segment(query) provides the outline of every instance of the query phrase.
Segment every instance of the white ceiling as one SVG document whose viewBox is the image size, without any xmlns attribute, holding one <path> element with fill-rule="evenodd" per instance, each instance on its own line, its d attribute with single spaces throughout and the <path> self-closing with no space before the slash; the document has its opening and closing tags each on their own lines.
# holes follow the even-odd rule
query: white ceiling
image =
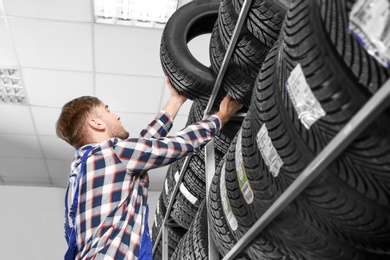
<svg viewBox="0 0 390 260">
<path fill-rule="evenodd" d="M 162 30 L 114 25 L 93 24 L 93 11 L 92 0 L 0 0 L 0 68 L 19 68 L 29 105 L 15 105 L 0 103 L 0 185 L 24 185 L 65 187 L 70 166 L 74 153 L 74 149 L 55 136 L 55 123 L 59 115 L 62 105 L 71 99 L 83 95 L 94 95 L 110 105 L 111 110 L 121 116 L 122 123 L 135 137 L 154 117 L 163 106 L 169 97 L 159 59 L 159 50 Z M 190 49 L 199 60 L 208 65 L 208 47 L 209 35 L 195 38 L 190 44 Z M 162 189 L 166 168 L 150 171 L 150 190 L 158 191 Z M 177 131 L 185 125 L 191 102 L 187 102 L 177 117 L 172 131 Z"/>
</svg>

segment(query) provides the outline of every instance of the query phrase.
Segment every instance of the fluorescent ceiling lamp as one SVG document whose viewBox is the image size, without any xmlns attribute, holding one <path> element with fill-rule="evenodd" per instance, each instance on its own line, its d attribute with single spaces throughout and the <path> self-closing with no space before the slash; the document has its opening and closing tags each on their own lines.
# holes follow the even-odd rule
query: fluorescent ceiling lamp
<svg viewBox="0 0 390 260">
<path fill-rule="evenodd" d="M 95 22 L 99 23 L 120 24 L 156 28 L 162 28 L 168 20 L 171 15 L 176 11 L 178 4 L 178 0 L 94 0 Z"/>
<path fill-rule="evenodd" d="M 4 1 L 0 0 L 0 15 L 4 15 L 5 13 L 4 4 L 3 6 L 3 2 Z"/>
</svg>

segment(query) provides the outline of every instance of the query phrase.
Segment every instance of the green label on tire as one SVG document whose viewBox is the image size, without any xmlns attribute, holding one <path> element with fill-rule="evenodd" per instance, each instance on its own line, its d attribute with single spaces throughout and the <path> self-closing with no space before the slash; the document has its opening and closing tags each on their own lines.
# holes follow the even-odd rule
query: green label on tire
<svg viewBox="0 0 390 260">
<path fill-rule="evenodd" d="M 245 168 L 242 157 L 241 142 L 242 144 L 241 130 L 241 128 L 237 136 L 236 146 L 235 157 L 236 171 L 240 188 L 244 198 L 247 204 L 251 204 L 252 203 L 254 198 L 254 194 L 250 184 L 247 178 Z"/>
</svg>

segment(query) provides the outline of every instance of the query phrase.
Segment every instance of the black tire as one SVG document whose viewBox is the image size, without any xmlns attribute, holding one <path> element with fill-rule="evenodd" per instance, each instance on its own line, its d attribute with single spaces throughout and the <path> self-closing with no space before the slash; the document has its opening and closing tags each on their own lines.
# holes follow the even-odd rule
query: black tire
<svg viewBox="0 0 390 260">
<path fill-rule="evenodd" d="M 197 214 L 194 220 L 193 225 L 194 226 L 192 234 L 192 239 L 194 247 L 195 260 L 196 259 L 208 259 L 208 230 L 209 232 L 207 220 L 208 222 L 207 212 L 206 199 L 204 199 L 200 206 Z"/>
<path fill-rule="evenodd" d="M 264 229 L 254 243 L 261 243 L 265 241 L 272 241 L 274 247 L 293 259 L 385 259 L 387 255 L 374 252 L 368 252 L 353 243 L 351 245 L 333 234 L 329 230 L 334 228 L 334 223 L 330 223 L 323 220 L 319 215 L 325 212 L 314 212 L 320 208 L 320 201 L 326 201 L 325 205 L 335 205 L 335 199 L 325 200 L 323 196 L 332 184 L 316 183 L 316 185 L 311 187 L 303 192 L 301 196 L 287 207 L 277 218 Z M 264 185 L 261 190 L 262 193 L 258 193 L 260 189 L 256 191 L 255 196 L 262 201 L 264 194 L 273 200 L 282 193 L 277 183 L 284 176 L 282 171 L 279 176 L 273 177 L 268 172 L 267 168 L 262 169 L 258 166 L 262 164 L 260 158 L 259 163 L 253 163 L 261 170 L 256 173 L 263 175 L 258 177 L 259 183 Z M 279 78 L 273 67 L 267 65 L 271 64 L 277 68 L 279 63 L 268 61 L 264 63 L 263 79 L 269 79 L 268 71 L 277 79 Z M 249 129 L 247 123 L 249 121 L 244 120 L 243 127 L 243 137 L 250 138 L 254 136 L 253 134 L 248 134 Z M 245 228 L 241 228 L 236 230 L 234 234 L 237 240 L 241 238 L 246 232 Z M 264 91 L 260 91 L 256 88 L 256 96 L 260 96 L 269 98 L 274 96 Z M 305 196 L 317 202 L 319 207 L 313 207 L 314 203 L 305 203 Z M 267 208 L 270 203 L 266 200 L 264 205 L 256 207 L 260 212 Z M 243 151 L 243 157 L 247 158 L 246 162 L 252 162 L 257 160 L 251 156 L 245 156 Z M 253 137 L 252 141 L 242 141 L 247 145 L 251 144 L 256 148 L 256 142 Z M 279 56 L 270 51 L 270 60 Z M 331 192 L 336 191 L 336 198 L 340 196 L 340 191 L 334 188 Z M 254 132 L 256 133 L 259 128 L 258 124 L 254 123 Z M 254 99 L 253 108 L 259 103 Z M 251 111 L 258 112 L 251 108 L 247 116 L 250 115 Z M 275 144 L 281 139 L 286 139 L 281 136 Z M 281 125 L 284 120 L 278 120 Z M 264 106 L 260 106 L 255 109 L 259 109 Z M 251 121 L 256 122 L 255 117 Z M 260 240 L 261 237 L 265 237 L 265 239 Z M 279 113 L 269 113 L 275 115 Z M 356 237 L 351 237 L 348 239 L 353 239 Z M 355 205 L 360 209 L 362 207 Z M 338 214 L 334 213 L 333 217 Z M 248 206 L 243 203 L 241 205 Z M 257 154 L 252 152 L 253 155 Z"/>
<path fill-rule="evenodd" d="M 194 250 L 192 240 L 192 235 L 193 229 L 192 224 L 185 235 L 175 249 L 172 255 L 171 260 L 179 260 L 184 259 L 191 260 L 195 260 Z"/>
<path fill-rule="evenodd" d="M 206 204 L 204 199 L 200 205 L 195 217 L 188 231 L 177 246 L 172 256 L 172 260 L 178 259 L 179 260 L 183 259 L 194 260 L 204 260 L 208 259 L 208 251 L 207 253 L 208 245 L 208 240 L 207 236 L 208 232 L 207 225 L 207 217 Z"/>
<path fill-rule="evenodd" d="M 210 228 L 211 235 L 216 244 L 217 247 L 222 256 L 225 256 L 243 235 L 247 232 L 249 228 L 234 224 L 236 219 L 236 217 L 231 211 L 227 217 L 225 212 L 226 208 L 230 206 L 230 201 L 226 194 L 223 194 L 223 186 L 225 166 L 226 161 L 223 159 L 217 169 L 210 188 L 210 200 L 208 208 L 209 208 L 209 217 L 212 224 Z M 245 249 L 237 257 L 237 259 L 271 259 L 275 260 L 280 259 L 290 259 L 290 257 L 284 253 L 278 248 L 275 246 L 269 235 L 267 230 L 264 231 Z M 222 197 L 226 195 L 226 199 Z"/>
<path fill-rule="evenodd" d="M 187 125 L 189 125 L 202 120 L 204 115 L 204 111 L 207 105 L 201 102 L 195 101 L 192 104 L 189 116 L 187 123 Z M 215 144 L 215 149 L 216 157 L 217 161 L 219 161 L 227 151 L 229 144 L 229 139 L 225 140 L 226 139 L 218 137 L 224 132 L 220 131 L 219 132 L 214 138 Z M 205 158 L 204 152 L 204 148 L 199 154 L 195 155 L 198 156 L 204 165 Z M 198 177 L 204 181 L 205 181 L 204 169 L 203 165 L 202 171 L 198 172 L 197 173 Z M 219 102 L 215 102 L 215 103 L 212 109 L 211 113 L 215 112 L 219 104 Z"/>
<path fill-rule="evenodd" d="M 331 0 L 315 0 L 319 4 L 322 23 L 322 25 L 334 47 L 339 54 L 345 64 L 347 65 L 358 80 L 357 80 L 361 85 L 366 87 L 371 93 L 375 93 L 385 82 L 389 78 L 390 70 L 385 68 L 376 61 L 361 45 L 361 43 L 348 32 L 349 14 L 352 6 L 357 0 L 345 0 L 341 1 Z"/>
<path fill-rule="evenodd" d="M 243 160 L 241 163 L 237 161 L 240 165 L 238 168 L 236 164 L 236 159 L 243 155 L 240 150 L 241 148 L 241 131 L 239 131 L 230 146 L 227 154 L 226 155 L 226 162 L 225 173 L 226 189 L 232 211 L 236 218 L 239 225 L 241 226 L 248 227 L 252 226 L 257 219 L 256 215 L 252 208 L 249 204 L 253 203 L 254 194 L 249 181 L 240 184 L 238 175 L 239 171 L 244 176 L 245 174 L 242 168 L 243 166 Z M 240 180 L 247 180 L 244 177 Z M 238 150 L 235 148 L 239 145 Z"/>
<path fill-rule="evenodd" d="M 242 119 L 232 119 L 227 122 L 217 134 L 214 138 L 216 150 L 217 151 L 221 152 L 222 155 L 226 154 L 226 153 L 231 142 L 238 131 L 242 122 Z M 199 102 L 193 102 L 191 110 L 191 114 L 193 114 L 193 122 L 187 122 L 187 124 L 193 123 L 202 120 L 206 106 Z M 211 112 L 212 113 L 216 112 L 220 102 L 216 102 Z"/>
<path fill-rule="evenodd" d="M 172 171 L 175 169 L 172 169 L 172 167 L 177 168 L 177 164 L 176 163 L 172 163 L 168 168 L 165 178 L 163 187 L 162 194 L 161 193 L 162 198 L 165 208 L 167 208 L 169 204 L 170 198 L 171 200 L 171 194 L 173 189 L 172 185 L 173 187 L 172 181 L 173 183 Z"/>
<path fill-rule="evenodd" d="M 307 221 L 302 218 L 302 214 L 309 216 L 313 218 L 312 212 L 306 213 L 302 213 L 302 210 L 293 202 L 271 223 L 270 223 L 251 244 L 259 245 L 261 253 L 265 259 L 358 259 L 384 259 L 385 255 L 370 253 L 332 238 L 317 229 Z M 238 196 L 234 196 L 232 201 L 230 194 L 231 190 L 227 189 L 230 204 L 233 208 L 233 201 L 236 203 L 241 200 L 240 212 L 247 212 L 248 204 L 244 202 L 243 195 L 238 192 Z M 251 225 L 240 225 L 233 233 L 237 240 L 241 239 L 244 234 L 248 231 Z M 269 185 L 263 188 L 262 193 L 275 193 L 273 186 Z M 233 149 L 229 148 L 229 153 L 225 156 L 228 157 Z M 234 215 L 238 221 L 239 217 L 235 214 Z M 226 182 L 226 187 L 228 186 L 228 182 Z M 225 175 L 228 176 L 227 170 Z M 263 198 L 256 198 L 258 199 L 263 200 Z M 256 195 L 260 194 L 257 191 Z M 243 125 L 245 127 L 245 120 Z M 246 217 L 249 218 L 248 214 Z"/>
<path fill-rule="evenodd" d="M 321 19 L 321 8 L 316 1 L 305 2 L 297 1 L 292 6 L 291 10 L 287 15 L 284 30 L 284 56 L 286 60 L 286 71 L 287 77 L 292 69 L 299 63 L 300 63 L 308 84 L 311 88 L 315 96 L 320 102 L 327 115 L 321 118 L 310 130 L 314 134 L 308 134 L 306 129 L 299 122 L 294 114 L 294 110 L 290 112 L 293 118 L 295 126 L 309 145 L 311 149 L 317 153 L 332 139 L 368 100 L 371 96 L 367 86 L 360 84 L 359 79 L 352 72 L 351 67 L 353 64 L 344 63 L 336 47 L 331 40 L 332 38 L 324 29 L 323 21 Z M 380 128 L 389 130 L 390 117 L 388 112 L 377 119 L 376 123 Z M 335 5 L 337 9 L 332 11 L 340 14 L 340 16 L 345 16 L 346 10 L 341 6 L 334 4 L 330 4 L 328 9 L 332 9 Z M 349 49 L 353 48 L 349 41 L 344 42 L 346 50 L 344 55 L 350 55 Z M 341 23 L 337 26 L 346 29 L 345 24 Z M 389 139 L 387 135 L 382 136 L 385 139 Z M 365 147 L 371 146 L 368 142 Z M 355 57 L 358 62 L 363 62 Z M 374 72 L 373 78 L 377 77 Z"/>
<path fill-rule="evenodd" d="M 266 46 L 272 49 L 272 47 L 278 38 L 280 30 L 282 26 L 284 17 L 289 8 L 289 6 L 292 0 L 254 0 L 251 6 L 248 16 L 246 20 L 246 26 L 249 31 L 261 42 Z M 233 0 L 233 4 L 237 14 L 239 14 L 243 4 L 244 0 Z"/>
<path fill-rule="evenodd" d="M 193 100 L 200 100 L 206 103 L 212 91 L 216 77 L 212 70 L 195 59 L 189 51 L 187 44 L 190 40 L 202 34 L 211 33 L 214 24 L 218 16 L 219 0 L 214 0 L 210 1 L 204 0 L 195 0 L 179 8 L 171 17 L 168 21 L 164 29 L 161 41 L 160 57 L 163 69 L 165 73 L 169 78 L 173 86 L 182 94 Z"/>
<path fill-rule="evenodd" d="M 191 167 L 195 162 L 198 157 L 194 157 L 197 155 L 193 155 L 195 156 L 192 156 L 188 166 L 184 173 L 183 172 L 184 175 L 182 179 L 182 185 L 185 186 L 180 188 L 180 192 L 182 192 L 182 188 L 185 193 L 185 197 L 191 197 L 191 201 L 192 200 L 196 199 L 197 203 L 195 204 L 197 204 L 203 200 L 205 196 L 205 181 L 200 179 L 198 176 L 202 174 L 204 178 L 204 169 L 203 172 L 199 172 Z M 182 170 L 185 159 L 186 158 L 179 160 L 178 164 L 179 168 L 178 166 L 175 173 L 174 172 L 175 180 L 179 177 L 179 174 Z M 186 194 L 188 190 L 189 194 Z M 176 180 L 175 183 L 173 184 L 176 184 Z"/>
<path fill-rule="evenodd" d="M 360 84 L 361 79 L 355 75 L 340 56 L 329 35 L 323 28 L 320 12 L 325 7 L 319 6 L 316 1 L 296 1 L 287 15 L 284 40 L 284 53 L 286 61 L 286 75 L 299 62 L 302 66 L 306 79 L 314 94 L 319 100 L 327 115 L 319 120 L 309 131 L 301 126 L 294 109 L 291 108 L 290 101 L 285 96 L 285 102 L 296 129 L 312 150 L 317 154 L 352 117 L 371 97 L 370 87 Z M 390 204 L 390 178 L 388 174 L 390 167 L 390 112 L 386 110 L 349 146 L 343 155 L 344 160 L 341 164 L 353 172 L 355 181 L 349 185 L 372 200 L 381 205 L 388 208 Z M 338 5 L 333 1 L 329 1 L 328 9 L 341 14 L 346 13 L 345 5 Z M 339 177 L 345 180 L 352 177 L 348 175 Z M 377 74 L 373 72 L 372 79 L 378 79 Z M 362 186 L 366 185 L 367 189 L 361 190 Z M 346 49 L 353 48 L 350 44 Z M 345 26 L 342 22 L 339 26 Z M 347 40 L 344 44 L 349 45 Z"/>
<path fill-rule="evenodd" d="M 229 61 L 229 63 L 221 84 L 226 91 L 233 99 L 238 100 L 246 106 L 249 106 L 251 96 L 254 84 L 254 80 L 248 75 L 233 61 Z M 210 58 L 212 67 L 215 73 L 218 73 L 222 65 L 225 56 L 226 50 L 222 43 L 221 39 L 219 34 L 218 23 L 216 23 L 212 32 L 210 43 Z"/>
<path fill-rule="evenodd" d="M 372 187 L 377 191 L 380 186 L 379 181 L 377 187 L 373 186 L 374 178 L 362 175 L 351 168 L 342 160 L 338 160 L 324 171 L 321 176 L 315 181 L 297 198 L 296 203 L 291 204 L 293 211 L 297 213 L 303 221 L 325 236 L 329 237 L 329 241 L 335 240 L 346 245 L 343 250 L 344 254 L 349 254 L 352 246 L 361 249 L 356 256 L 367 257 L 370 253 L 387 252 L 389 244 L 384 238 L 389 235 L 389 209 L 368 198 L 369 191 L 362 191 L 361 186 Z M 284 164 L 277 178 L 269 177 L 276 195 L 280 195 L 317 154 L 310 150 L 312 143 L 305 140 L 308 136 L 315 137 L 312 130 L 320 124 L 324 124 L 321 119 L 307 131 L 305 135 L 299 135 L 293 124 L 297 117 L 294 113 L 294 109 L 289 101 L 287 92 L 284 86 L 288 76 L 282 47 L 288 43 L 283 42 L 284 45 L 279 45 L 279 50 L 272 60 L 264 62 L 262 70 L 256 83 L 256 88 L 253 100 L 254 104 L 252 112 L 256 115 L 252 128 L 254 136 L 263 124 L 267 126 L 269 135 Z M 295 4 L 299 5 L 299 1 L 295 1 L 290 10 L 296 11 Z M 328 59 L 312 56 L 324 63 Z M 289 12 L 285 21 L 289 23 Z M 291 14 L 291 17 L 297 19 L 297 15 Z M 331 65 L 337 68 L 337 63 Z M 299 30 L 295 22 L 295 29 Z M 305 21 L 301 17 L 300 22 Z M 313 69 L 313 63 L 309 69 Z M 321 75 L 318 71 L 315 75 Z M 383 189 L 382 193 L 387 194 Z M 300 15 L 304 12 L 300 10 Z"/>
<path fill-rule="evenodd" d="M 234 119 L 236 120 L 231 120 L 223 126 L 223 128 L 217 134 L 214 138 L 215 156 L 215 164 L 218 165 L 220 160 L 224 156 L 228 149 L 230 143 L 233 138 L 240 127 L 241 119 Z M 203 148 L 200 153 L 192 156 L 189 166 L 191 172 L 198 177 L 201 182 L 205 183 L 205 151 Z M 201 102 L 195 101 L 192 105 L 187 123 L 187 125 L 197 122 L 202 120 L 206 106 Z M 217 101 L 214 107 L 218 107 L 219 103 Z M 214 108 L 212 112 L 214 112 L 216 108 Z"/>
<path fill-rule="evenodd" d="M 321 98 L 321 102 L 328 115 L 318 122 L 318 126 L 310 130 L 313 134 L 308 134 L 305 128 L 300 129 L 298 120 L 294 119 L 294 123 L 301 135 L 311 137 L 306 139 L 311 145 L 311 149 L 317 152 L 322 148 L 371 97 L 371 93 L 375 92 L 384 81 L 389 78 L 389 71 L 382 67 L 371 57 L 366 52 L 354 38 L 346 33 L 349 7 L 355 1 L 315 1 L 306 3 L 300 1 L 295 4 L 294 11 L 286 20 L 285 52 L 288 71 L 297 63 L 301 63 L 308 82 L 317 96 Z M 387 109 L 351 144 L 345 152 L 343 165 L 355 174 L 360 184 L 356 184 L 357 190 L 361 190 L 361 185 L 368 186 L 362 193 L 383 206 L 390 207 L 389 196 L 390 179 L 387 174 L 390 169 L 390 135 L 390 113 Z M 290 113 L 292 118 L 296 117 L 293 109 Z M 301 21 L 299 26 L 295 25 L 297 20 Z M 311 51 L 303 53 L 304 48 Z M 305 20 L 300 18 L 306 15 Z M 301 13 L 297 17 L 296 13 Z"/>
<path fill-rule="evenodd" d="M 229 148 L 229 151 L 226 155 L 226 172 L 225 176 L 227 192 L 232 210 L 239 224 L 244 227 L 250 227 L 274 202 L 278 198 L 279 194 L 272 189 L 273 182 L 273 178 L 267 168 L 262 159 L 258 148 L 256 144 L 256 140 L 252 132 L 252 120 L 253 120 L 250 109 L 246 115 L 241 127 L 241 131 L 237 134 L 235 143 L 233 142 Z M 243 161 L 237 163 L 242 167 L 237 170 L 236 157 Z M 241 157 L 239 151 L 236 149 L 241 149 Z M 241 171 L 241 178 L 240 176 L 239 171 Z"/>
<path fill-rule="evenodd" d="M 204 183 L 206 183 L 205 168 L 205 161 L 198 155 L 194 155 L 191 157 L 191 161 L 189 163 L 189 167 L 194 174 Z M 200 153 L 204 155 L 204 152 L 203 151 Z"/>
<path fill-rule="evenodd" d="M 209 194 L 208 216 L 211 224 L 210 228 L 211 236 L 215 243 L 218 250 L 222 256 L 225 256 L 237 242 L 232 232 L 225 215 L 222 204 L 220 189 L 220 182 L 222 166 L 226 161 L 222 160 L 217 169 L 212 181 Z M 243 259 L 251 259 L 247 256 L 246 250 L 240 254 Z"/>
<path fill-rule="evenodd" d="M 267 86 L 273 91 L 278 84 L 273 80 L 278 76 L 277 71 L 277 65 L 276 61 L 281 44 L 275 44 L 268 54 L 257 79 L 250 108 L 242 125 L 242 151 L 243 163 L 249 183 L 254 193 L 254 198 L 253 205 L 247 205 L 249 211 L 255 212 L 257 218 L 260 218 L 265 212 L 280 195 L 300 173 L 302 169 L 302 162 L 297 161 L 299 157 L 295 158 L 299 153 L 295 145 L 285 138 L 279 137 L 288 131 L 280 127 L 281 120 L 277 121 L 278 125 L 267 125 L 270 132 L 274 127 L 279 130 L 280 135 L 275 137 L 278 142 L 275 148 L 280 154 L 283 150 L 285 154 L 281 154 L 281 158 L 284 164 L 281 169 L 282 173 L 287 164 L 290 170 L 287 175 L 287 181 L 283 178 L 277 178 L 273 177 L 264 160 L 257 144 L 256 136 L 264 123 L 260 118 L 263 112 L 269 112 L 273 116 L 278 115 L 276 111 L 267 109 L 268 104 L 272 104 L 273 93 L 267 93 L 261 89 Z M 295 166 L 300 163 L 299 167 Z"/>
<path fill-rule="evenodd" d="M 166 209 L 163 200 L 163 193 L 161 193 L 158 201 L 155 213 L 155 220 L 152 229 L 152 241 L 153 245 L 155 244 L 159 233 L 162 227 L 162 223 L 166 213 Z M 169 258 L 173 252 L 180 240 L 185 234 L 185 230 L 179 227 L 175 227 L 171 226 L 173 227 L 168 227 L 168 252 Z M 162 240 L 160 239 L 158 246 L 154 255 L 154 259 L 162 259 Z"/>
<path fill-rule="evenodd" d="M 266 210 L 271 206 L 273 202 L 277 199 L 278 195 L 274 190 L 270 188 L 273 185 L 271 173 L 267 169 L 267 167 L 262 159 L 258 148 L 256 142 L 255 136 L 252 130 L 252 124 L 255 119 L 249 110 L 242 125 L 242 150 L 243 164 L 250 187 L 253 189 L 254 195 L 253 202 L 247 206 L 249 211 L 255 212 L 256 218 L 258 218 L 263 215 Z"/>
<path fill-rule="evenodd" d="M 179 188 L 174 201 L 170 215 L 174 221 L 182 227 L 188 230 L 189 227 L 198 209 L 200 201 L 195 198 L 193 194 L 187 194 L 188 189 L 185 186 L 183 182 L 181 184 L 182 187 L 185 187 L 185 189 Z M 168 188 L 168 194 L 165 194 L 167 198 L 165 206 L 167 207 L 169 202 L 172 198 L 172 193 L 176 184 L 175 175 L 178 171 L 179 173 L 181 168 L 180 165 L 180 160 L 171 165 L 168 170 L 166 180 Z"/>
<path fill-rule="evenodd" d="M 233 52 L 232 59 L 244 72 L 252 78 L 255 79 L 270 48 L 262 43 L 251 34 L 244 25 L 239 33 L 239 37 Z M 227 49 L 232 37 L 235 27 L 237 23 L 238 15 L 235 11 L 231 0 L 224 0 L 221 2 L 218 20 L 219 35 L 224 48 Z"/>
</svg>

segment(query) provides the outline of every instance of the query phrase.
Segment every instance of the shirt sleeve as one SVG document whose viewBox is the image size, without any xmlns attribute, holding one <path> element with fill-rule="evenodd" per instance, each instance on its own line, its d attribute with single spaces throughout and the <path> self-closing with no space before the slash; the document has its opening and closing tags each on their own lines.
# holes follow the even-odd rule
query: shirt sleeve
<svg viewBox="0 0 390 260">
<path fill-rule="evenodd" d="M 188 126 L 174 135 L 165 137 L 155 138 L 130 138 L 125 140 L 117 141 L 115 149 L 119 159 L 126 165 L 127 171 L 133 174 L 138 174 L 149 170 L 155 168 L 170 164 L 175 161 L 188 155 L 200 152 L 203 146 L 217 134 L 221 127 L 221 121 L 219 117 L 214 115 L 206 119 L 197 123 Z"/>
<path fill-rule="evenodd" d="M 140 132 L 139 138 L 156 138 L 165 137 L 168 133 L 172 127 L 173 123 L 173 119 L 166 111 L 162 110 L 159 113 L 149 125 L 144 129 Z"/>
</svg>

